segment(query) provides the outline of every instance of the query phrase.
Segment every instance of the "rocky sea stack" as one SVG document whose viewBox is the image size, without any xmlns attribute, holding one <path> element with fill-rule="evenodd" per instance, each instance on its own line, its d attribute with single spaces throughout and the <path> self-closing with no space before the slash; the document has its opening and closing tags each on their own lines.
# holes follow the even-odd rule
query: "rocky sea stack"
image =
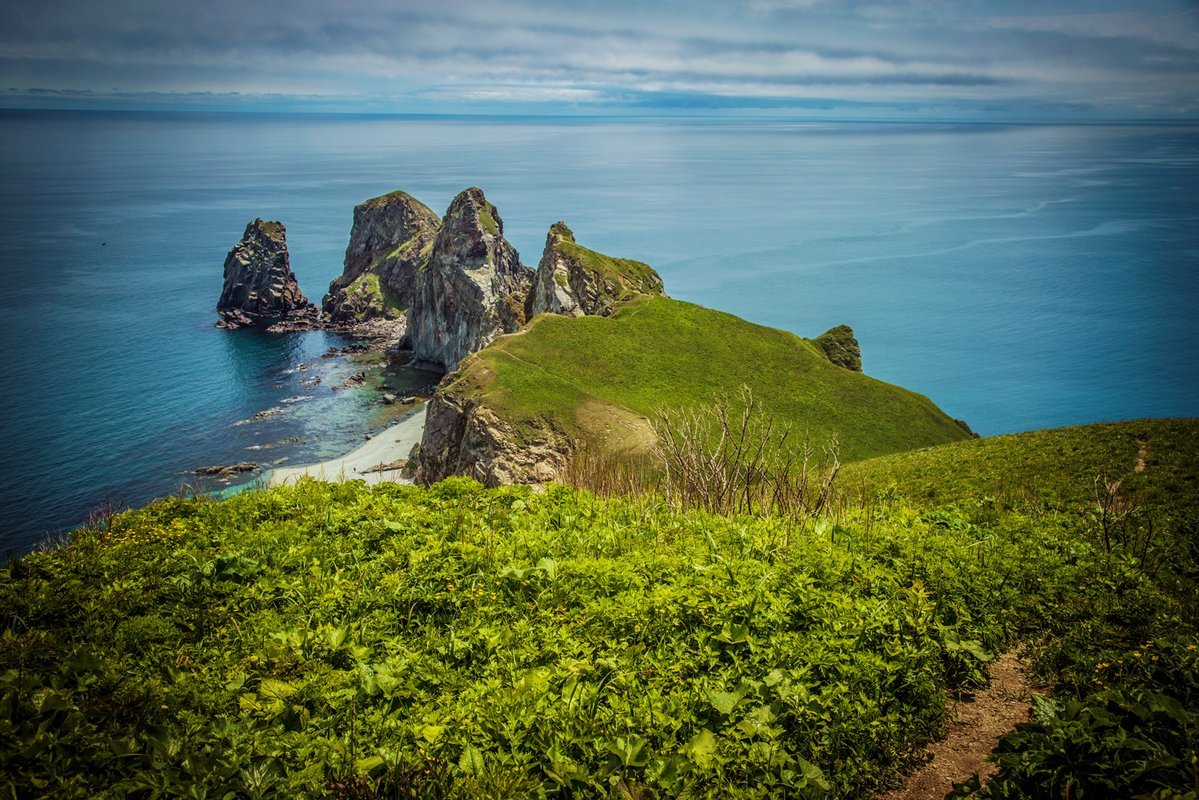
<svg viewBox="0 0 1199 800">
<path fill-rule="evenodd" d="M 480 188 L 468 188 L 455 198 L 447 211 L 433 244 L 428 263 L 420 275 L 409 316 L 409 327 L 414 358 L 419 363 L 448 371 L 453 369 L 462 358 L 484 347 L 498 336 L 518 330 L 525 322 L 524 305 L 533 277 L 533 271 L 520 263 L 519 254 L 503 237 L 503 222 L 495 206 L 488 202 Z"/>
<path fill-rule="evenodd" d="M 847 369 L 857 372 L 863 372 L 860 347 L 852 328 L 846 325 L 839 325 L 827 331 L 814 340 L 831 362 Z"/>
<path fill-rule="evenodd" d="M 573 232 L 560 220 L 551 226 L 532 290 L 529 295 L 526 311 L 529 318 L 546 312 L 569 316 L 610 316 L 621 302 L 636 294 L 659 295 L 663 293 L 663 281 L 652 268 L 641 262 L 607 256 L 580 246 L 575 241 Z"/>
<path fill-rule="evenodd" d="M 232 329 L 249 326 L 262 326 L 280 322 L 316 321 L 319 311 L 301 292 L 290 266 L 284 225 L 276 221 L 265 221 L 259 218 L 248 224 L 242 238 L 227 256 L 224 265 L 224 285 L 216 308 L 221 317 L 217 326 Z"/>
<path fill-rule="evenodd" d="M 414 301 L 419 270 L 428 262 L 442 220 L 424 204 L 401 190 L 363 202 L 355 207 L 350 240 L 345 253 L 343 273 L 331 283 L 322 304 L 325 320 L 335 326 L 354 325 L 372 320 L 401 318 Z"/>
</svg>

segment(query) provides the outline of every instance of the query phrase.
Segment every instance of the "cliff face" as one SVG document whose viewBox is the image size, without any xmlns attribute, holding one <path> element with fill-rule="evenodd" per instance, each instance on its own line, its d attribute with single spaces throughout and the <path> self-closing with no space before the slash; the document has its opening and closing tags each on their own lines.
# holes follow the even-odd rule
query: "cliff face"
<svg viewBox="0 0 1199 800">
<path fill-rule="evenodd" d="M 541 483 L 559 478 L 567 462 L 569 447 L 562 437 L 547 429 L 538 437 L 519 436 L 513 427 L 484 405 L 440 391 L 428 402 L 423 439 L 413 460 L 414 480 L 428 484 L 452 475 L 473 477 L 485 485 Z"/>
<path fill-rule="evenodd" d="M 354 210 L 352 230 L 344 259 L 343 273 L 332 282 L 322 304 L 325 316 L 333 325 L 349 325 L 380 318 L 397 318 L 414 302 L 418 272 L 428 260 L 441 221 L 436 214 L 410 195 L 399 191 L 360 203 Z"/>
<path fill-rule="evenodd" d="M 278 321 L 316 320 L 318 311 L 301 292 L 290 266 L 284 226 L 280 222 L 257 219 L 248 224 L 241 240 L 229 253 L 224 264 L 224 285 L 216 308 L 222 318 L 218 326 L 229 328 L 267 324 Z"/>
<path fill-rule="evenodd" d="M 569 316 L 610 316 L 620 302 L 636 294 L 663 294 L 662 280 L 653 269 L 643 263 L 625 259 L 612 258 L 580 246 L 576 243 L 572 231 L 560 220 L 551 226 L 526 306 L 526 313 L 529 318 L 546 312 Z"/>
<path fill-rule="evenodd" d="M 495 207 L 487 201 L 480 189 L 470 188 L 459 194 L 450 205 L 435 238 L 427 266 L 418 275 L 409 320 L 414 359 L 418 362 L 447 370 L 453 369 L 463 357 L 484 347 L 499 335 L 516 331 L 524 322 L 524 303 L 534 272 L 520 263 L 518 252 L 503 238 L 503 223 Z"/>
<path fill-rule="evenodd" d="M 839 325 L 826 332 L 814 340 L 831 362 L 852 371 L 862 373 L 861 350 L 851 327 L 845 325 Z"/>
</svg>

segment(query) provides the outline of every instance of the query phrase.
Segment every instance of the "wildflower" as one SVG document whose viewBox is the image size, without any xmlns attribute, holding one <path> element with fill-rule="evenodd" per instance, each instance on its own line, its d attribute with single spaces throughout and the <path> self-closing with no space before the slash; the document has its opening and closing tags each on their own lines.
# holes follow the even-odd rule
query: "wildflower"
<svg viewBox="0 0 1199 800">
<path fill-rule="evenodd" d="M 1140 658 L 1143 654 L 1139 651 L 1133 651 L 1132 655 L 1136 658 Z"/>
</svg>

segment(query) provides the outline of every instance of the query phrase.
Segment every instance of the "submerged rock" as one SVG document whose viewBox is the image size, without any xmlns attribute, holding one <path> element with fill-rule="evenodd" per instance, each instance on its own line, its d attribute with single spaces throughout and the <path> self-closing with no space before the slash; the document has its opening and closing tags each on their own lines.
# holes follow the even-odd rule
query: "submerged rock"
<svg viewBox="0 0 1199 800">
<path fill-rule="evenodd" d="M 578 245 L 571 230 L 561 220 L 551 226 L 526 307 L 528 318 L 547 312 L 568 316 L 610 316 L 621 302 L 639 294 L 663 294 L 663 284 L 657 273 L 645 263 L 610 257 Z"/>
<path fill-rule="evenodd" d="M 241 240 L 229 253 L 224 264 L 224 285 L 216 308 L 222 319 L 217 326 L 231 329 L 248 326 L 267 325 L 280 322 L 315 324 L 319 312 L 301 292 L 290 266 L 284 225 L 276 221 L 265 221 L 259 218 L 248 224 Z"/>
<path fill-rule="evenodd" d="M 488 202 L 479 188 L 470 188 L 460 193 L 450 205 L 435 239 L 427 266 L 418 272 L 415 293 L 409 315 L 409 326 L 414 362 L 445 370 L 453 369 L 461 359 L 485 346 L 501 334 L 514 332 L 525 323 L 524 304 L 534 272 L 521 264 L 518 253 L 504 238 L 502 221 L 495 206 Z"/>
<path fill-rule="evenodd" d="M 839 325 L 825 332 L 814 341 L 832 363 L 853 371 L 862 372 L 861 351 L 852 329 L 846 325 Z"/>
<path fill-rule="evenodd" d="M 231 478 L 241 473 L 256 470 L 259 466 L 258 462 L 240 462 L 230 465 L 217 465 L 200 467 L 195 470 L 196 475 L 215 476 L 225 478 Z"/>
<path fill-rule="evenodd" d="M 441 221 L 432 210 L 405 192 L 398 191 L 362 202 L 354 208 L 353 225 L 343 264 L 343 273 L 331 283 L 322 305 L 327 322 L 339 326 L 356 325 L 370 320 L 399 318 L 414 301 L 418 273 L 428 261 Z"/>
</svg>

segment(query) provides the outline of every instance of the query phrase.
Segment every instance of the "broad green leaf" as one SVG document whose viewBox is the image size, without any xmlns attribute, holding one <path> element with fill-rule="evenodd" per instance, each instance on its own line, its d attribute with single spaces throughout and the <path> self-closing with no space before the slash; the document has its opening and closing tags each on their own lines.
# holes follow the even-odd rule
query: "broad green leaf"
<svg viewBox="0 0 1199 800">
<path fill-rule="evenodd" d="M 717 739 L 711 731 L 705 728 L 698 733 L 682 748 L 682 752 L 693 762 L 702 767 L 706 767 L 710 764 L 717 749 Z"/>
<path fill-rule="evenodd" d="M 720 713 L 724 715 L 729 715 L 740 701 L 742 699 L 742 695 L 736 692 L 710 692 L 709 697 L 710 701 L 715 709 Z"/>
<path fill-rule="evenodd" d="M 483 754 L 479 749 L 468 744 L 463 750 L 458 763 L 459 768 L 468 775 L 479 775 L 483 773 L 484 769 L 484 759 Z"/>
</svg>

